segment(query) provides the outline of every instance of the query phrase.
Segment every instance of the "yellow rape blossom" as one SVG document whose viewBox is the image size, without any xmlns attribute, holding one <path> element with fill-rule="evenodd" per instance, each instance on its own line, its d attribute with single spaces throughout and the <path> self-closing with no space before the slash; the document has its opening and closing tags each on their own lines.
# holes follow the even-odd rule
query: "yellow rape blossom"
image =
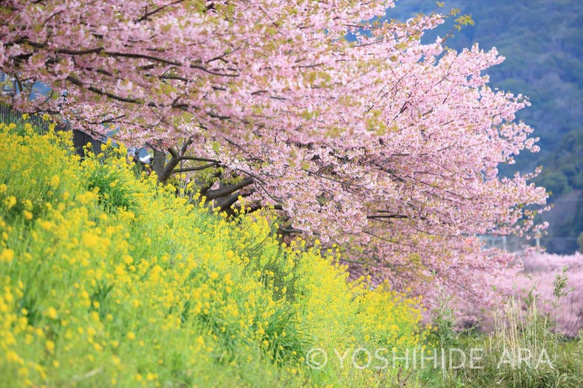
<svg viewBox="0 0 583 388">
<path fill-rule="evenodd" d="M 66 139 L 56 134 L 35 135 L 31 126 L 24 135 L 0 123 L 0 152 L 7 157 L 0 159 L 0 177 L 11 176 L 10 185 L 0 184 L 1 208 L 22 204 L 22 217 L 3 217 L 0 223 L 0 327 L 0 368 L 14 364 L 7 386 L 20 386 L 28 378 L 31 386 L 56 386 L 69 377 L 100 370 L 80 384 L 131 386 L 171 386 L 176 354 L 180 354 L 180 367 L 196 385 L 213 385 L 205 370 L 217 370 L 216 355 L 228 360 L 219 367 L 238 369 L 242 362 L 268 386 L 270 372 L 298 385 L 309 383 L 310 373 L 303 360 L 306 342 L 326 349 L 356 347 L 366 341 L 400 349 L 420 343 L 418 303 L 382 287 L 372 291 L 367 279 L 350 283 L 346 267 L 338 265 L 338 251 L 322 255 L 304 240 L 293 241 L 289 246 L 282 245 L 271 235 L 273 216 L 266 211 L 240 215 L 236 222 L 211 214 L 198 195 L 191 196 L 200 203 L 187 205 L 187 198 L 177 198 L 175 188 L 159 186 L 154 175 L 138 178 L 126 161 L 126 155 L 110 143 L 102 160 L 90 155 L 81 162 Z M 329 376 L 342 377 L 342 373 L 323 374 L 321 385 L 362 385 L 365 372 L 354 371 L 355 380 L 333 381 Z M 134 206 L 111 207 L 112 201 L 126 190 L 133 194 Z M 103 175 L 116 178 L 100 184 Z M 29 174 L 19 182 L 13 179 L 25 173 Z M 265 351 L 258 360 L 257 348 Z M 20 241 L 14 236 L 31 236 Z M 48 188 L 56 194 L 49 197 Z"/>
<path fill-rule="evenodd" d="M 60 177 L 57 175 L 53 175 L 50 180 L 49 184 L 52 188 L 56 188 L 59 185 L 60 181 Z"/>
<path fill-rule="evenodd" d="M 15 197 L 14 196 L 10 196 L 5 199 L 4 203 L 9 211 L 12 207 L 16 205 L 17 201 Z"/>
<path fill-rule="evenodd" d="M 0 255 L 0 262 L 11 263 L 14 258 L 15 254 L 14 250 L 10 249 L 4 249 Z"/>
<path fill-rule="evenodd" d="M 49 307 L 46 311 L 46 316 L 51 319 L 57 319 L 57 310 L 53 307 Z"/>
</svg>

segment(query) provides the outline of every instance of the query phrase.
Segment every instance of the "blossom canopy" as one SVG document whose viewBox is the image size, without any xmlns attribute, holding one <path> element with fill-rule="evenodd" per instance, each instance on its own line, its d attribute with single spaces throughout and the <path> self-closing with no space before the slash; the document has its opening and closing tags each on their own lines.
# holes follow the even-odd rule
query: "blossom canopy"
<svg viewBox="0 0 583 388">
<path fill-rule="evenodd" d="M 484 71 L 504 60 L 494 49 L 485 52 L 477 46 L 458 52 L 447 49 L 440 38 L 428 44 L 420 42 L 424 32 L 442 23 L 445 15 L 420 16 L 402 23 L 381 18 L 393 1 L 311 1 L 305 0 L 193 1 L 173 0 L 99 1 L 68 0 L 29 2 L 7 0 L 0 7 L 0 70 L 16 78 L 24 93 L 5 101 L 20 110 L 52 112 L 88 133 L 103 134 L 115 125 L 119 139 L 129 144 L 181 151 L 182 157 L 207 161 L 243 178 L 252 188 L 245 192 L 248 201 L 274 204 L 293 217 L 294 228 L 317 236 L 325 246 L 342 245 L 351 263 L 375 265 L 399 289 L 411 286 L 422 292 L 437 282 L 474 294 L 483 290 L 475 280 L 475 268 L 494 268 L 504 258 L 482 250 L 476 234 L 537 234 L 534 207 L 546 204 L 546 191 L 528 182 L 532 175 L 498 176 L 498 165 L 513 162 L 513 157 L 523 150 L 538 151 L 529 126 L 516 120 L 515 113 L 529 104 L 525 97 L 490 88 Z M 39 80 L 52 88 L 50 96 L 30 99 L 31 88 L 24 87 Z"/>
</svg>

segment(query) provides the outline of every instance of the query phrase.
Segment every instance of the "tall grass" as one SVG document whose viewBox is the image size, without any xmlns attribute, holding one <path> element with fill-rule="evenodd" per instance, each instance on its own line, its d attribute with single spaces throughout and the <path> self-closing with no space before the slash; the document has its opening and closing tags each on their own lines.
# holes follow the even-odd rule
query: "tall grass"
<svg viewBox="0 0 583 388">
<path fill-rule="evenodd" d="M 495 311 L 494 330 L 486 335 L 474 332 L 442 334 L 438 329 L 439 338 L 445 338 L 449 348 L 459 349 L 466 357 L 463 361 L 459 359 L 447 368 L 439 371 L 435 370 L 424 373 L 426 380 L 431 382 L 431 386 L 448 387 L 460 386 L 479 387 L 488 387 L 492 386 L 533 388 L 544 387 L 583 387 L 583 331 L 576 339 L 569 339 L 558 332 L 556 322 L 548 312 L 541 310 L 542 302 L 535 287 L 523 299 L 509 298 L 503 306 Z M 555 295 L 559 299 L 568 295 L 564 288 L 567 284 L 557 276 Z M 468 359 L 473 350 L 478 357 L 473 361 Z"/>
</svg>

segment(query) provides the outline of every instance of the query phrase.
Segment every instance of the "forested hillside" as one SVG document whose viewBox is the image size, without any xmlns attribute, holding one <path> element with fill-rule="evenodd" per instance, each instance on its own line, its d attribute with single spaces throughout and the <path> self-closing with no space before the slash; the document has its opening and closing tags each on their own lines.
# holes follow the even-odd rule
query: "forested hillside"
<svg viewBox="0 0 583 388">
<path fill-rule="evenodd" d="M 555 208 L 545 216 L 552 226 L 551 235 L 544 237 L 542 242 L 550 252 L 570 253 L 579 248 L 577 242 L 578 236 L 583 236 L 583 125 L 577 129 L 573 130 L 562 136 L 561 143 L 554 152 L 543 160 L 543 164 L 546 168 L 537 180 L 541 184 L 553 192 Z"/>
<path fill-rule="evenodd" d="M 539 165 L 543 165 L 544 171 L 537 181 L 552 192 L 551 202 L 556 206 L 548 215 L 548 220 L 552 221 L 550 235 L 545 241 L 549 251 L 560 253 L 572 253 L 577 247 L 576 238 L 583 230 L 583 225 L 577 223 L 572 209 L 583 209 L 583 198 L 578 190 L 583 189 L 583 151 L 575 143 L 581 140 L 583 123 L 583 1 L 573 0 L 548 1 L 544 0 L 452 0 L 445 3 L 444 10 L 459 8 L 462 15 L 470 13 L 475 24 L 456 32 L 452 27 L 453 21 L 441 26 L 427 39 L 445 35 L 453 30 L 453 37 L 447 39 L 447 46 L 460 50 L 477 42 L 485 49 L 495 47 L 506 59 L 503 63 L 488 70 L 491 80 L 491 86 L 528 96 L 533 106 L 519 112 L 518 116 L 535 129 L 535 135 L 540 138 L 541 153 L 536 154 L 526 153 L 517 158 L 517 164 L 501 170 L 509 175 L 516 168 L 523 171 L 532 170 Z M 419 13 L 429 14 L 439 8 L 436 2 L 427 0 L 400 0 L 394 9 L 387 11 L 387 18 L 404 19 Z M 559 215 L 566 212 L 571 214 L 567 219 Z"/>
</svg>

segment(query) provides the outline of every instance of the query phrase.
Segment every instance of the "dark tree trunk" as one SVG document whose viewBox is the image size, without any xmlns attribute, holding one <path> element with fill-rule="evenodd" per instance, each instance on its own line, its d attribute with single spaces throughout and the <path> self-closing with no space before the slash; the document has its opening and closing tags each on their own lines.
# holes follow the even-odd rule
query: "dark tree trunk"
<svg viewBox="0 0 583 388">
<path fill-rule="evenodd" d="M 152 163 L 152 167 L 153 171 L 157 174 L 159 182 L 162 182 L 166 179 L 162 179 L 165 168 L 166 157 L 166 153 L 165 152 L 154 149 L 154 157 Z"/>
</svg>

